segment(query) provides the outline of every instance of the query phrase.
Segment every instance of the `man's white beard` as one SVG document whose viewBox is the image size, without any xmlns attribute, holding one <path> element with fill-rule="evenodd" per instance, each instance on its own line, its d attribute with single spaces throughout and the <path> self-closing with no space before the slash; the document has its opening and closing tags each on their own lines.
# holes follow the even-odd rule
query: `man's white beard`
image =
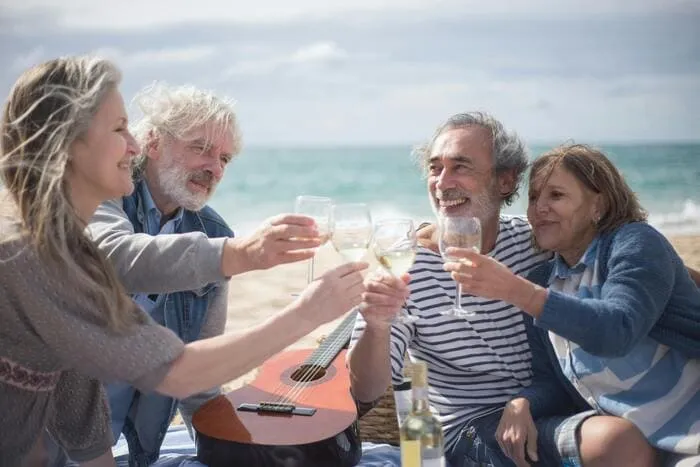
<svg viewBox="0 0 700 467">
<path fill-rule="evenodd" d="M 462 216 L 475 217 L 483 222 L 489 219 L 498 213 L 500 208 L 500 201 L 496 194 L 495 183 L 481 193 L 475 196 L 464 196 L 469 198 L 469 208 L 461 214 Z M 431 205 L 435 215 L 438 219 L 442 215 L 440 208 L 433 196 L 430 196 L 431 200 Z"/>
<path fill-rule="evenodd" d="M 161 189 L 163 193 L 179 206 L 190 211 L 198 211 L 203 208 L 210 197 L 208 193 L 193 193 L 187 188 L 187 184 L 192 174 L 180 167 L 176 162 L 171 160 L 166 164 L 158 168 L 158 177 L 161 185 Z M 212 193 L 214 187 L 212 184 Z"/>
</svg>

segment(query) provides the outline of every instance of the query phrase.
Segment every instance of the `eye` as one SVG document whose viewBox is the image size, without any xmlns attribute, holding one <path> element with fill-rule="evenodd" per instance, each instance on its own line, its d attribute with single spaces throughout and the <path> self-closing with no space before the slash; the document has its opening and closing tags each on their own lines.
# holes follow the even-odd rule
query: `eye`
<svg viewBox="0 0 700 467">
<path fill-rule="evenodd" d="M 430 174 L 433 175 L 438 175 L 441 171 L 442 169 L 443 168 L 434 164 L 430 164 L 428 168 Z"/>
<path fill-rule="evenodd" d="M 232 158 L 230 155 L 222 155 L 220 159 L 223 163 L 225 165 L 229 164 L 231 162 Z"/>
</svg>

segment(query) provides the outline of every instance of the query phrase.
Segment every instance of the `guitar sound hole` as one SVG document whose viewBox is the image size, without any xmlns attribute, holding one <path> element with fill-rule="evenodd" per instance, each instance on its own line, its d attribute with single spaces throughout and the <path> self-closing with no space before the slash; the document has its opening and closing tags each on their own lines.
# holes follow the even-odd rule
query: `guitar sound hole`
<svg viewBox="0 0 700 467">
<path fill-rule="evenodd" d="M 290 377 L 293 381 L 298 382 L 307 382 L 314 381 L 318 380 L 322 378 L 326 375 L 326 370 L 320 366 L 312 365 L 303 365 L 293 372 Z"/>
</svg>

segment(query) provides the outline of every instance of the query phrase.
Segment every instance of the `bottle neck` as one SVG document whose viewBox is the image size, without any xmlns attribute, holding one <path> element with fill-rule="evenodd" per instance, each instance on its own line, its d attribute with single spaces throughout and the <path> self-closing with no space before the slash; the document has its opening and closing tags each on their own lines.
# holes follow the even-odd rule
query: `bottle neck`
<svg viewBox="0 0 700 467">
<path fill-rule="evenodd" d="M 422 412 L 429 411 L 429 403 L 428 396 L 429 392 L 427 386 L 418 386 L 414 385 L 412 388 L 412 411 L 417 413 Z"/>
</svg>

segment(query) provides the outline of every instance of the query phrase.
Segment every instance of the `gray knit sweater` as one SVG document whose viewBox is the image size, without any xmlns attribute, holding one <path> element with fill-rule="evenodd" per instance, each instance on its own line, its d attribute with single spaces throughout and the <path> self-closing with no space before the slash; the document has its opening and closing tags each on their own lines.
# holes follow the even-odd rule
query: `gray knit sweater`
<svg viewBox="0 0 700 467">
<path fill-rule="evenodd" d="M 171 364 L 183 352 L 184 344 L 174 333 L 150 320 L 145 325 L 135 326 L 126 333 L 117 335 L 101 326 L 96 316 L 100 311 L 88 297 L 80 296 L 65 272 L 51 269 L 22 239 L 4 241 L 18 227 L 6 218 L 0 217 L 0 428 L 0 465 L 4 467 L 20 466 L 24 458 L 47 427 L 75 461 L 90 460 L 109 450 L 112 444 L 108 407 L 100 381 L 126 381 L 144 391 L 153 390 L 163 379 Z"/>
</svg>

